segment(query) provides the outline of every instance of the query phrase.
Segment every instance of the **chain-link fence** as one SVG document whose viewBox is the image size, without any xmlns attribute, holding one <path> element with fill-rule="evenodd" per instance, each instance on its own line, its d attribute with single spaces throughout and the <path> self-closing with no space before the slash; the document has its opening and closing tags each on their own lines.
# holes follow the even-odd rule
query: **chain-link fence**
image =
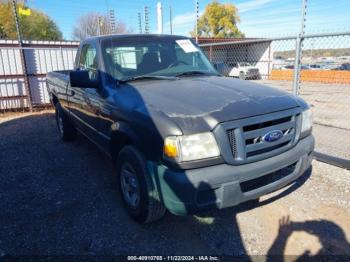
<svg viewBox="0 0 350 262">
<path fill-rule="evenodd" d="M 301 70 L 300 87 L 300 95 L 311 105 L 314 118 L 314 133 L 317 139 L 317 151 L 346 159 L 350 159 L 350 34 L 343 35 L 308 37 L 303 41 L 302 64 L 309 70 Z"/>
<path fill-rule="evenodd" d="M 334 34 L 305 35 L 302 39 L 302 52 L 301 63 L 295 63 L 297 37 L 288 37 L 269 39 L 222 40 L 222 42 L 217 41 L 210 43 L 209 39 L 204 39 L 205 43 L 200 45 L 210 60 L 223 75 L 247 80 L 251 80 L 285 90 L 293 93 L 293 83 L 296 70 L 300 70 L 300 77 L 297 85 L 298 89 L 294 91 L 308 102 L 312 108 L 314 120 L 314 134 L 316 138 L 316 151 L 340 158 L 350 160 L 350 56 L 350 32 Z"/>
</svg>

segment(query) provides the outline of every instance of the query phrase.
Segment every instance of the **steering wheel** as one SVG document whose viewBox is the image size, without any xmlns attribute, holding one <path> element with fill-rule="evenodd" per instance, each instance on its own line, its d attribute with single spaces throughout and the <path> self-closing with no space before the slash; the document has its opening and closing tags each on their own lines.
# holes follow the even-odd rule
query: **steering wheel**
<svg viewBox="0 0 350 262">
<path fill-rule="evenodd" d="M 182 64 L 185 65 L 189 65 L 187 62 L 183 61 L 179 61 L 181 60 L 177 61 L 176 61 L 172 63 L 167 67 L 169 68 L 174 67 L 174 66 Z"/>
</svg>

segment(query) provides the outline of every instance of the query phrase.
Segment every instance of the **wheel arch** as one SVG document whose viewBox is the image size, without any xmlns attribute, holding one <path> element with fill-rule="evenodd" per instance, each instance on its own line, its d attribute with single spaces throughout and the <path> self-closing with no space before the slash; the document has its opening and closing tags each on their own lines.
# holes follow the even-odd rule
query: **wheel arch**
<svg viewBox="0 0 350 262">
<path fill-rule="evenodd" d="M 112 158 L 115 161 L 117 157 L 122 148 L 126 146 L 131 145 L 137 146 L 138 144 L 137 140 L 138 141 L 137 137 L 135 133 L 127 123 L 121 122 L 117 122 L 112 125 L 111 130 L 112 130 L 110 142 L 109 147 L 109 151 Z"/>
</svg>

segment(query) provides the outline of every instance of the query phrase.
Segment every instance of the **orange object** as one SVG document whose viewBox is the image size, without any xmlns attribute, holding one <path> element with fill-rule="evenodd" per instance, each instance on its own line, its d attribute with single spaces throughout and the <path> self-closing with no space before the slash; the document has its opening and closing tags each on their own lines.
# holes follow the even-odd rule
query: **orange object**
<svg viewBox="0 0 350 262">
<path fill-rule="evenodd" d="M 333 83 L 337 83 L 350 84 L 350 71 L 334 70 L 301 70 L 301 81 L 310 82 Z M 270 76 L 269 75 L 269 80 L 285 80 L 292 81 L 294 76 L 294 71 L 292 70 L 272 70 Z"/>
</svg>

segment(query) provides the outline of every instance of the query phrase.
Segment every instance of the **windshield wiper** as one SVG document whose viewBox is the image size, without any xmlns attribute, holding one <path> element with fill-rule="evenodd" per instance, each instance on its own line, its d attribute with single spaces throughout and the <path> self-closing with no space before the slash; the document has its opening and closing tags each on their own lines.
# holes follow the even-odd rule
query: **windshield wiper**
<svg viewBox="0 0 350 262">
<path fill-rule="evenodd" d="M 199 75 L 217 75 L 219 74 L 204 71 L 194 70 L 192 71 L 188 71 L 177 74 L 176 77 L 184 76 Z"/>
<path fill-rule="evenodd" d="M 176 80 L 177 78 L 178 77 L 169 76 L 165 76 L 147 75 L 143 75 L 139 76 L 136 76 L 124 79 L 118 81 L 123 83 L 132 81 L 148 79 L 153 80 Z"/>
</svg>

